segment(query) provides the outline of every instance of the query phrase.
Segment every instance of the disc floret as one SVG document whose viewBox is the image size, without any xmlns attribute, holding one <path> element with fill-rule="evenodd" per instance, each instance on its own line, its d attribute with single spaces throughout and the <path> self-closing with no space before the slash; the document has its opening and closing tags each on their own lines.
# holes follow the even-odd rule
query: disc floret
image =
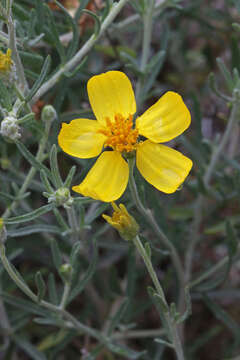
<svg viewBox="0 0 240 360">
<path fill-rule="evenodd" d="M 110 147 L 114 150 L 121 152 L 131 152 L 136 149 L 137 143 L 138 134 L 138 130 L 133 128 L 133 116 L 129 115 L 127 119 L 120 114 L 116 114 L 112 122 L 107 116 L 106 121 L 106 125 L 104 129 L 99 130 L 100 133 L 104 134 L 107 138 L 104 144 L 104 147 Z"/>
</svg>

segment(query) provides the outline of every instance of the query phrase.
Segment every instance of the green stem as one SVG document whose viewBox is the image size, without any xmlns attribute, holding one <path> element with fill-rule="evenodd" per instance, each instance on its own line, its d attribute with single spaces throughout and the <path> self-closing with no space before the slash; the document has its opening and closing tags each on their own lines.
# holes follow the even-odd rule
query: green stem
<svg viewBox="0 0 240 360">
<path fill-rule="evenodd" d="M 113 338 L 116 339 L 129 339 L 133 338 L 137 339 L 138 338 L 142 338 L 153 337 L 153 338 L 161 336 L 165 334 L 166 333 L 164 329 L 162 328 L 158 329 L 154 329 L 138 330 L 129 330 L 121 332 L 116 332 L 113 334 Z"/>
<path fill-rule="evenodd" d="M 7 15 L 9 18 L 10 15 L 13 2 L 13 0 L 7 0 L 6 5 L 6 9 Z"/>
<path fill-rule="evenodd" d="M 210 278 L 213 274 L 217 272 L 227 264 L 229 260 L 229 258 L 230 257 L 226 256 L 216 264 L 209 269 L 196 279 L 189 283 L 191 284 L 189 284 L 190 288 L 191 288 L 199 284 L 206 279 Z"/>
<path fill-rule="evenodd" d="M 64 289 L 61 301 L 59 306 L 62 311 L 65 307 L 67 303 L 68 298 L 71 288 L 71 284 L 70 282 L 66 282 L 64 286 Z"/>
<path fill-rule="evenodd" d="M 46 301 L 42 300 L 39 303 L 39 304 L 45 308 L 60 314 L 64 318 L 68 320 L 71 324 L 71 326 L 81 333 L 84 333 L 92 337 L 105 344 L 109 344 L 109 339 L 101 334 L 97 331 L 83 324 L 76 319 L 68 312 L 59 306 L 54 305 Z M 10 277 L 14 282 L 21 290 L 23 292 L 34 302 L 38 303 L 38 299 L 37 297 L 27 285 L 15 272 L 13 268 L 10 264 L 5 254 L 5 246 L 1 242 L 0 247 L 0 256 L 3 266 L 7 272 Z"/>
<path fill-rule="evenodd" d="M 72 240 L 73 242 L 77 242 L 79 239 L 79 227 L 77 219 L 75 209 L 73 204 L 68 210 L 67 208 L 68 221 L 72 231 Z"/>
<path fill-rule="evenodd" d="M 45 128 L 45 132 L 39 144 L 39 147 L 36 156 L 36 160 L 40 162 L 42 162 L 44 158 L 44 153 L 48 138 L 51 125 L 51 122 L 46 122 Z M 29 171 L 29 172 L 24 181 L 20 190 L 19 189 L 18 197 L 21 198 L 21 197 L 25 192 L 36 173 L 36 168 L 32 166 Z M 9 217 L 12 211 L 14 211 L 19 201 L 20 200 L 16 200 L 11 203 L 11 204 L 6 210 L 2 216 L 5 219 Z"/>
<path fill-rule="evenodd" d="M 114 20 L 119 13 L 129 0 L 121 0 L 114 5 L 102 24 L 98 35 L 97 36 L 93 34 L 85 43 L 82 48 L 78 51 L 72 59 L 63 66 L 46 82 L 42 85 L 35 95 L 32 100 L 33 103 L 37 101 L 41 97 L 57 83 L 63 74 L 75 68 L 82 60 L 92 48 L 99 39 L 103 34 L 108 27 Z"/>
<path fill-rule="evenodd" d="M 37 302 L 37 297 L 30 289 L 19 277 L 15 272 L 9 262 L 5 254 L 5 247 L 1 242 L 0 247 L 0 255 L 2 263 L 3 266 L 11 278 L 20 289 L 29 297 L 35 302 Z"/>
<path fill-rule="evenodd" d="M 140 21 L 142 19 L 140 15 L 141 14 L 136 14 L 129 16 L 125 19 L 118 22 L 119 23 L 114 24 L 114 28 L 116 31 L 117 34 L 118 32 L 119 31 L 124 30 L 135 22 L 138 21 Z M 169 0 L 164 0 L 159 4 L 155 4 L 154 10 L 153 13 L 153 17 L 154 19 L 157 18 L 162 11 L 169 6 Z"/>
<path fill-rule="evenodd" d="M 193 257 L 195 249 L 196 246 L 200 239 L 200 227 L 202 220 L 202 213 L 203 201 L 204 199 L 201 193 L 198 197 L 194 206 L 194 216 L 192 225 L 190 229 L 190 242 L 186 253 L 185 260 L 185 279 L 186 285 L 191 279 L 192 267 Z"/>
<path fill-rule="evenodd" d="M 143 38 L 143 43 L 142 56 L 140 68 L 142 72 L 143 70 L 144 72 L 149 56 L 151 39 L 153 23 L 153 15 L 155 3 L 155 0 L 150 0 L 143 18 L 144 29 Z"/>
<path fill-rule="evenodd" d="M 173 263 L 174 264 L 179 281 L 180 285 L 180 293 L 179 306 L 182 311 L 184 299 L 184 293 L 185 281 L 183 267 L 180 259 L 175 247 L 168 238 L 159 226 L 156 221 L 150 209 L 146 209 L 142 203 L 140 199 L 134 178 L 134 173 L 135 159 L 131 158 L 133 159 L 129 159 L 130 176 L 129 181 L 129 185 L 132 197 L 136 206 L 138 210 L 149 223 L 165 247 L 170 251 L 170 255 Z"/>
<path fill-rule="evenodd" d="M 24 70 L 19 54 L 17 49 L 16 40 L 16 33 L 14 21 L 12 17 L 12 9 L 11 11 L 12 2 L 8 5 L 10 5 L 8 13 L 8 19 L 7 23 L 9 36 L 9 47 L 12 51 L 12 55 L 14 62 L 16 66 L 16 70 L 23 92 L 25 92 L 25 90 L 28 90 L 28 84 L 25 77 Z"/>
<path fill-rule="evenodd" d="M 142 54 L 140 68 L 141 72 L 144 73 L 146 69 L 147 62 L 149 57 L 150 48 L 152 31 L 153 23 L 153 15 L 155 4 L 155 0 L 149 0 L 149 5 L 148 5 L 143 17 L 143 37 Z M 144 82 L 144 76 L 138 80 L 136 87 L 136 98 L 139 103 L 140 100 L 140 95 L 142 86 Z"/>
<path fill-rule="evenodd" d="M 9 336 L 12 332 L 11 324 L 10 323 L 2 298 L 0 296 L 0 316 L 1 330 L 3 334 L 4 339 L 4 343 L 2 347 L 4 349 L 2 350 L 3 352 L 6 347 L 6 350 L 9 344 Z M 0 289 L 1 291 L 1 287 L 0 285 Z"/>
<path fill-rule="evenodd" d="M 164 302 L 166 306 L 168 306 L 165 297 L 164 292 L 159 281 L 157 276 L 152 265 L 152 264 L 151 260 L 141 242 L 140 238 L 137 235 L 133 240 L 134 243 L 144 262 L 147 268 L 149 274 L 153 282 L 158 294 L 160 295 Z"/>
<path fill-rule="evenodd" d="M 161 298 L 163 302 L 168 310 L 167 312 L 163 312 L 162 314 L 168 326 L 170 332 L 171 338 L 176 355 L 178 360 L 184 360 L 184 356 L 181 342 L 179 336 L 177 326 L 176 324 L 171 317 L 169 307 L 165 297 L 165 295 L 161 285 L 156 274 L 152 265 L 151 259 L 148 255 L 144 247 L 141 242 L 140 238 L 137 235 L 133 240 L 134 243 L 144 262 L 158 294 Z"/>
</svg>

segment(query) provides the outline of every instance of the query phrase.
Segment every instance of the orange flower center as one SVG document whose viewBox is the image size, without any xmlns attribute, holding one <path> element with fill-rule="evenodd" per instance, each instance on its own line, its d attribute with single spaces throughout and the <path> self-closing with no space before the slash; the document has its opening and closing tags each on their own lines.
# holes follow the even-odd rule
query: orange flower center
<svg viewBox="0 0 240 360">
<path fill-rule="evenodd" d="M 136 149 L 137 143 L 138 134 L 138 130 L 133 128 L 133 116 L 130 114 L 128 118 L 124 118 L 121 114 L 116 114 L 114 118 L 114 122 L 111 122 L 109 118 L 106 118 L 106 127 L 98 131 L 103 134 L 108 137 L 107 138 L 104 145 L 106 147 L 112 147 L 112 149 L 121 152 L 130 152 Z"/>
</svg>

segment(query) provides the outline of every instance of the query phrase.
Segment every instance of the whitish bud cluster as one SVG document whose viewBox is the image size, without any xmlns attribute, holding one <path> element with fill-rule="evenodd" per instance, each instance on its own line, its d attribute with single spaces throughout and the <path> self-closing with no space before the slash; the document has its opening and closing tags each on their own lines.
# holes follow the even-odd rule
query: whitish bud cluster
<svg viewBox="0 0 240 360">
<path fill-rule="evenodd" d="M 14 114 L 10 114 L 4 118 L 1 123 L 0 131 L 1 135 L 9 139 L 10 140 L 14 141 L 18 140 L 21 136 L 20 132 L 20 128 L 18 124 L 16 116 Z"/>
<path fill-rule="evenodd" d="M 70 194 L 70 192 L 68 188 L 63 187 L 58 189 L 55 192 L 48 197 L 48 201 L 49 203 L 53 202 L 57 205 L 55 206 L 62 206 L 65 208 L 70 208 L 73 202 L 73 199 Z"/>
</svg>

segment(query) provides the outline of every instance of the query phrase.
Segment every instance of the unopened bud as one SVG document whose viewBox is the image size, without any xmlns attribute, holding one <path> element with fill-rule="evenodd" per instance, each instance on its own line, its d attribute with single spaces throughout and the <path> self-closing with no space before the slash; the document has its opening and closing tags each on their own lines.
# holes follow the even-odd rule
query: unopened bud
<svg viewBox="0 0 240 360">
<path fill-rule="evenodd" d="M 71 265 L 68 263 L 66 263 L 62 265 L 61 266 L 59 270 L 60 273 L 66 282 L 70 282 L 72 277 L 73 270 Z"/>
<path fill-rule="evenodd" d="M 43 109 L 41 114 L 41 118 L 43 122 L 53 122 L 57 117 L 57 113 L 53 106 L 51 105 L 45 105 Z"/>
<path fill-rule="evenodd" d="M 50 196 L 49 196 L 48 200 L 49 204 L 50 202 L 54 202 L 56 205 L 57 206 L 62 206 L 65 208 L 70 208 L 73 203 L 73 199 L 70 194 L 70 190 L 67 188 L 63 187 L 56 190 L 55 193 Z"/>
<path fill-rule="evenodd" d="M 112 204 L 114 211 L 112 217 L 109 216 L 104 214 L 102 215 L 105 220 L 118 231 L 120 235 L 123 239 L 128 241 L 132 240 L 136 237 L 139 232 L 139 226 L 135 220 L 128 212 L 126 208 L 123 204 L 120 204 L 119 207 L 114 203 L 112 203 Z"/>
<path fill-rule="evenodd" d="M 10 160 L 7 158 L 0 158 L 0 165 L 3 170 L 6 170 L 10 168 L 11 164 Z"/>
</svg>

